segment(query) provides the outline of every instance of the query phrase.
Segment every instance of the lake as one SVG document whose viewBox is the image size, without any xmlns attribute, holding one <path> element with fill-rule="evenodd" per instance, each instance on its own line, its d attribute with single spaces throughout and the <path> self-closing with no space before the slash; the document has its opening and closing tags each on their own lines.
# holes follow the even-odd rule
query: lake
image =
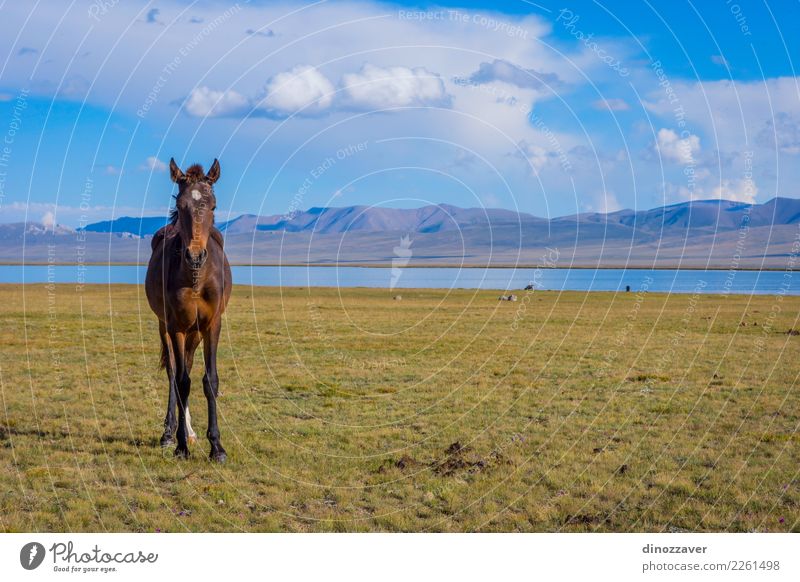
<svg viewBox="0 0 800 582">
<path fill-rule="evenodd" d="M 540 290 L 621 291 L 630 286 L 633 292 L 643 289 L 655 292 L 688 293 L 782 294 L 800 295 L 800 275 L 787 271 L 714 271 L 671 269 L 655 270 L 633 269 L 445 268 L 391 268 L 296 266 L 234 266 L 233 271 L 234 283 L 239 285 L 307 287 L 442 288 L 464 288 L 506 290 L 520 290 L 530 283 Z M 143 284 L 146 266 L 5 265 L 0 267 L 0 283 L 68 283 L 107 284 L 112 283 Z"/>
</svg>

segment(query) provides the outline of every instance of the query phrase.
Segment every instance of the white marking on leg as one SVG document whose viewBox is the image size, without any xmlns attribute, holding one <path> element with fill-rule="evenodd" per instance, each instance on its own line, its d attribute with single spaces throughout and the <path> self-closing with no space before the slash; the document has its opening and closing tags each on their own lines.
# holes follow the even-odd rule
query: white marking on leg
<svg viewBox="0 0 800 582">
<path fill-rule="evenodd" d="M 191 422 L 191 418 L 188 405 L 187 404 L 185 412 L 185 419 L 187 435 L 187 440 L 196 441 L 197 436 L 195 432 L 192 428 L 190 422 Z"/>
</svg>

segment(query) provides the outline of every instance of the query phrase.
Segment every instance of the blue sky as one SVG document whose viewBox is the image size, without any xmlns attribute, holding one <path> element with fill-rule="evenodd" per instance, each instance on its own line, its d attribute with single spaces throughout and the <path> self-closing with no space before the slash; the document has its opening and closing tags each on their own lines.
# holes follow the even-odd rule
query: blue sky
<svg viewBox="0 0 800 582">
<path fill-rule="evenodd" d="M 370 2 L 76 2 L 3 3 L 0 36 L 3 59 L 0 82 L 0 221 L 52 221 L 72 226 L 116 216 L 164 213 L 174 189 L 165 170 L 171 155 L 183 165 L 220 158 L 223 176 L 217 186 L 218 221 L 240 213 L 282 214 L 298 208 L 360 204 L 414 207 L 432 203 L 513 208 L 543 216 L 655 206 L 693 199 L 722 198 L 761 203 L 775 196 L 800 197 L 800 87 L 792 58 L 800 55 L 799 3 L 715 0 L 710 2 L 447 2 Z"/>
</svg>

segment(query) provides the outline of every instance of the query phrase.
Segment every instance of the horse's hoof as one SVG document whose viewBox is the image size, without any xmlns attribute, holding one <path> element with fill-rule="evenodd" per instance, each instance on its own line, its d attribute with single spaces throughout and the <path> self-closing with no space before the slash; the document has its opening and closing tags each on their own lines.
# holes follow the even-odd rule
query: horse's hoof
<svg viewBox="0 0 800 582">
<path fill-rule="evenodd" d="M 171 446 L 175 442 L 173 437 L 170 435 L 165 433 L 161 438 L 160 441 L 160 445 L 163 449 L 164 448 Z"/>
<path fill-rule="evenodd" d="M 180 446 L 175 449 L 174 454 L 175 457 L 184 459 L 188 459 L 190 455 L 188 448 L 181 448 Z"/>
<path fill-rule="evenodd" d="M 197 442 L 197 437 L 195 436 L 190 436 L 187 438 L 188 444 L 193 445 Z"/>
<path fill-rule="evenodd" d="M 226 463 L 227 456 L 225 451 L 220 451 L 216 452 L 211 452 L 210 457 L 211 461 L 222 464 Z"/>
</svg>

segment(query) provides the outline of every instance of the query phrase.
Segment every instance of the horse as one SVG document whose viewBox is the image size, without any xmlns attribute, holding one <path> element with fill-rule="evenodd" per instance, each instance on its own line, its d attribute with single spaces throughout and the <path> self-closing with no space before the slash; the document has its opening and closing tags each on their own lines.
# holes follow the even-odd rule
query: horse
<svg viewBox="0 0 800 582">
<path fill-rule="evenodd" d="M 168 224 L 155 233 L 151 242 L 152 251 L 145 280 L 145 290 L 149 305 L 159 320 L 159 332 L 161 344 L 161 367 L 166 369 L 169 382 L 169 394 L 163 434 L 160 441 L 162 447 L 168 447 L 176 441 L 175 457 L 189 458 L 188 442 L 195 432 L 191 429 L 188 405 L 191 385 L 190 375 L 195 352 L 202 340 L 205 371 L 202 382 L 208 409 L 207 437 L 211 445 L 210 459 L 223 464 L 228 457 L 221 443 L 217 417 L 217 403 L 219 384 L 216 359 L 223 314 L 229 301 L 232 289 L 231 269 L 224 251 L 224 241 L 221 233 L 213 224 L 216 199 L 213 187 L 221 175 L 219 161 L 215 159 L 207 174 L 199 164 L 191 165 L 184 174 L 172 158 L 169 166 L 171 179 L 179 188 Z"/>
</svg>

